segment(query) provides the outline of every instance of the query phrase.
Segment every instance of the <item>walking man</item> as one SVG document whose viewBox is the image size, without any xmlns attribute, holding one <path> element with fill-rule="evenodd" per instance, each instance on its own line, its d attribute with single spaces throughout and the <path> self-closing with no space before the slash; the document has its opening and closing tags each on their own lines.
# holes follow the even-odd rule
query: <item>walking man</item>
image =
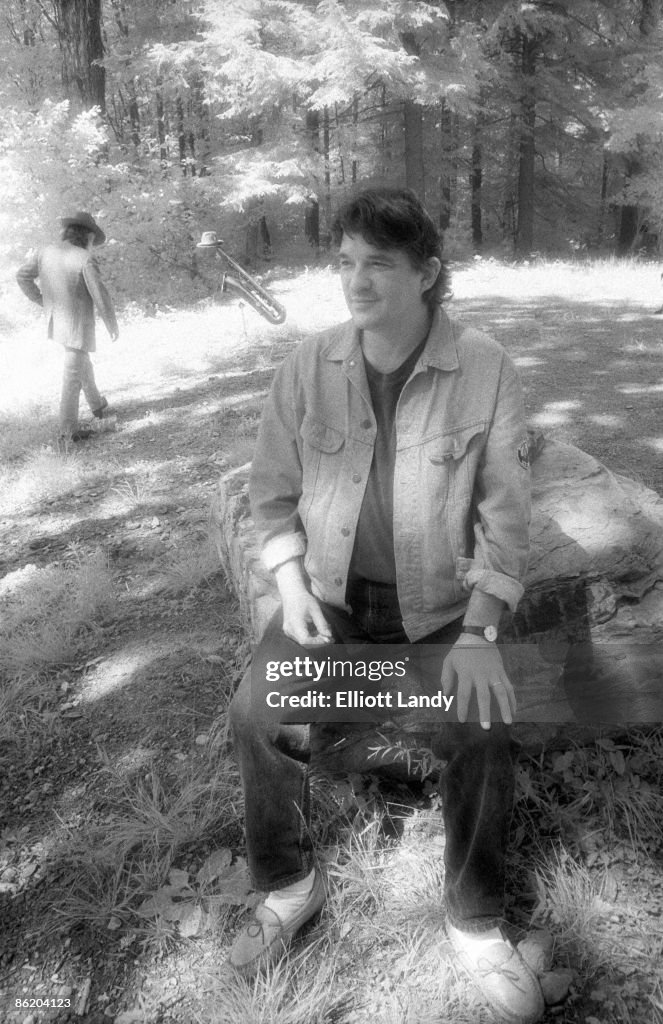
<svg viewBox="0 0 663 1024">
<path fill-rule="evenodd" d="M 439 305 L 447 284 L 436 227 L 412 192 L 372 188 L 355 196 L 338 213 L 333 226 L 343 290 L 351 321 L 303 341 L 279 367 L 261 422 L 250 481 L 251 506 L 266 566 L 274 572 L 283 607 L 270 623 L 231 705 L 231 722 L 244 787 L 248 859 L 256 886 L 268 894 L 233 945 L 229 961 L 247 975 L 281 955 L 286 944 L 324 904 L 325 884 L 313 851 L 308 824 L 308 768 L 311 724 L 276 722 L 259 712 L 273 686 L 260 666 L 302 658 L 313 646 L 319 659 L 330 644 L 446 645 L 435 670 L 443 691 L 456 697 L 457 720 L 439 722 L 438 751 L 446 762 L 440 782 L 446 836 L 444 894 L 450 943 L 501 1020 L 529 1024 L 543 1015 L 543 999 L 538 980 L 503 933 L 505 859 L 514 787 L 513 746 L 509 732 L 516 698 L 496 643 L 503 613 L 519 603 L 528 555 L 529 485 L 526 432 L 519 380 L 507 353 L 487 336 L 451 321 Z M 322 679 L 315 687 L 333 689 L 338 681 Z"/>
<path fill-rule="evenodd" d="M 62 230 L 60 243 L 47 246 L 30 257 L 20 268 L 17 274 L 18 284 L 29 299 L 44 307 L 48 323 L 48 335 L 64 347 L 64 366 L 59 416 L 60 437 L 65 440 L 81 441 L 92 434 L 91 428 L 79 425 L 78 414 L 81 388 L 94 417 L 101 418 L 108 409 L 108 402 L 97 390 L 90 353 L 95 351 L 95 307 L 103 320 L 113 342 L 117 339 L 119 332 L 112 300 L 102 281 L 92 249 L 105 243 L 105 234 L 89 213 L 82 211 L 61 219 Z"/>
</svg>

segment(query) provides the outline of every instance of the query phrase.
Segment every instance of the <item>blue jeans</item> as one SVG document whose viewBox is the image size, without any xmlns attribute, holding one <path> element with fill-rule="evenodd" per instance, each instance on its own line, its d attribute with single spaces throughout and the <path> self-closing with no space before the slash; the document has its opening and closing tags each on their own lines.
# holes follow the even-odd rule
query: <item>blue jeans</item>
<svg viewBox="0 0 663 1024">
<path fill-rule="evenodd" d="M 60 433 L 64 436 L 70 437 L 78 426 L 79 400 L 82 389 L 88 405 L 92 412 L 101 408 L 103 404 L 103 398 L 97 389 L 92 362 L 87 351 L 65 347 L 64 352 L 64 363 L 59 418 Z"/>
<path fill-rule="evenodd" d="M 445 899 L 449 921 L 462 930 L 479 932 L 503 921 L 505 861 L 514 790 L 514 748 L 508 727 L 499 723 L 484 731 L 478 724 L 441 723 L 432 749 L 446 763 L 439 782 L 445 829 Z M 235 695 L 230 710 L 236 755 L 239 763 L 245 799 L 245 825 L 248 861 L 256 886 L 263 891 L 277 890 L 306 877 L 314 863 L 309 814 L 309 770 L 313 724 L 285 724 L 266 720 L 253 713 L 262 693 L 274 688 L 274 684 L 248 671 Z M 348 589 L 352 615 L 329 605 L 322 606 L 337 643 L 409 643 L 403 629 L 394 586 L 362 582 Z M 269 660 L 290 660 L 307 652 L 283 633 L 280 611 L 269 623 L 260 645 Z M 452 644 L 461 630 L 459 620 L 426 637 L 421 643 Z M 324 648 L 316 648 L 316 655 L 324 656 Z"/>
</svg>

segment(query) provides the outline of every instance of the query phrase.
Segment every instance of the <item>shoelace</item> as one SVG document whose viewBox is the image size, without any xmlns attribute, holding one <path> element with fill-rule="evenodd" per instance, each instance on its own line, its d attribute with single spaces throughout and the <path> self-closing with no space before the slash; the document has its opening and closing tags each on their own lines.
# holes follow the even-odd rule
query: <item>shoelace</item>
<svg viewBox="0 0 663 1024">
<path fill-rule="evenodd" d="M 526 993 L 526 988 L 520 983 L 521 979 L 520 972 L 508 966 L 514 956 L 513 952 L 510 957 L 502 964 L 497 965 L 491 962 L 488 958 L 480 957 L 476 963 L 476 970 L 481 977 L 486 977 L 491 974 L 498 974 L 502 976 L 521 992 Z"/>
<path fill-rule="evenodd" d="M 275 921 L 267 921 L 263 922 L 258 919 L 257 913 L 260 908 L 257 908 L 256 915 L 246 926 L 246 936 L 252 939 L 257 938 L 261 938 L 263 944 L 267 944 L 266 941 L 265 927 L 270 927 L 278 930 L 284 928 L 284 923 L 276 912 L 270 909 L 268 913 L 274 916 Z M 263 907 L 262 909 L 268 909 Z"/>
</svg>

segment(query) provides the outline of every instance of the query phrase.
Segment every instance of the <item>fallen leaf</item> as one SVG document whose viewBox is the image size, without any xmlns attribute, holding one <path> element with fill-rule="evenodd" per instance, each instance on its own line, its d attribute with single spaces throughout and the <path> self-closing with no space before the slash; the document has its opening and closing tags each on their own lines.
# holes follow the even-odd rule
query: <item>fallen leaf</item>
<svg viewBox="0 0 663 1024">
<path fill-rule="evenodd" d="M 199 885 L 212 881 L 227 870 L 232 861 L 232 853 L 230 849 L 225 848 L 221 848 L 212 852 L 198 872 L 196 876 L 196 881 Z"/>
<path fill-rule="evenodd" d="M 552 765 L 553 771 L 562 773 L 570 768 L 574 761 L 575 753 L 572 749 L 556 756 L 553 760 Z"/>
<path fill-rule="evenodd" d="M 202 912 L 201 908 L 190 903 L 183 903 L 179 905 L 180 910 L 180 914 L 178 918 L 180 933 L 183 937 L 193 937 L 199 933 L 202 917 Z"/>
<path fill-rule="evenodd" d="M 174 887 L 182 889 L 188 886 L 189 882 L 189 874 L 186 870 L 173 868 L 169 871 L 168 878 L 169 884 Z"/>
<path fill-rule="evenodd" d="M 601 883 L 601 897 L 608 902 L 615 902 L 618 894 L 618 882 L 614 873 L 608 868 L 606 871 Z"/>
<path fill-rule="evenodd" d="M 243 905 L 247 895 L 253 888 L 246 861 L 240 857 L 232 867 L 224 875 L 220 876 L 217 883 L 219 889 L 215 894 L 222 902 L 234 905 Z"/>
<path fill-rule="evenodd" d="M 554 1005 L 560 1003 L 567 997 L 570 986 L 574 979 L 574 975 L 573 971 L 560 969 L 560 970 L 545 972 L 539 976 L 539 980 L 546 1005 Z"/>
<path fill-rule="evenodd" d="M 517 949 L 519 953 L 537 975 L 550 970 L 552 963 L 552 955 L 553 939 L 551 933 L 545 930 L 534 930 L 518 943 Z"/>
<path fill-rule="evenodd" d="M 178 896 L 181 892 L 181 888 L 174 886 L 164 886 L 141 904 L 139 908 L 140 913 L 146 916 L 161 916 L 168 920 L 177 920 L 176 916 L 170 916 L 174 913 L 177 914 L 176 906 L 173 901 L 173 896 Z"/>
</svg>

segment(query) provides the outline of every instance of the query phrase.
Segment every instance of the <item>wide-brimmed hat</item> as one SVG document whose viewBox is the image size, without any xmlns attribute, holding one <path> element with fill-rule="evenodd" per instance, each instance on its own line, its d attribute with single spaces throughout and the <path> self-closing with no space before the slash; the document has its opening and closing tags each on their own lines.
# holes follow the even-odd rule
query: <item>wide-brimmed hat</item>
<svg viewBox="0 0 663 1024">
<path fill-rule="evenodd" d="M 70 216 L 61 218 L 61 223 L 63 227 L 74 225 L 79 225 L 94 233 L 95 236 L 93 244 L 96 246 L 102 245 L 106 239 L 106 235 L 88 212 L 80 211 Z"/>
</svg>

